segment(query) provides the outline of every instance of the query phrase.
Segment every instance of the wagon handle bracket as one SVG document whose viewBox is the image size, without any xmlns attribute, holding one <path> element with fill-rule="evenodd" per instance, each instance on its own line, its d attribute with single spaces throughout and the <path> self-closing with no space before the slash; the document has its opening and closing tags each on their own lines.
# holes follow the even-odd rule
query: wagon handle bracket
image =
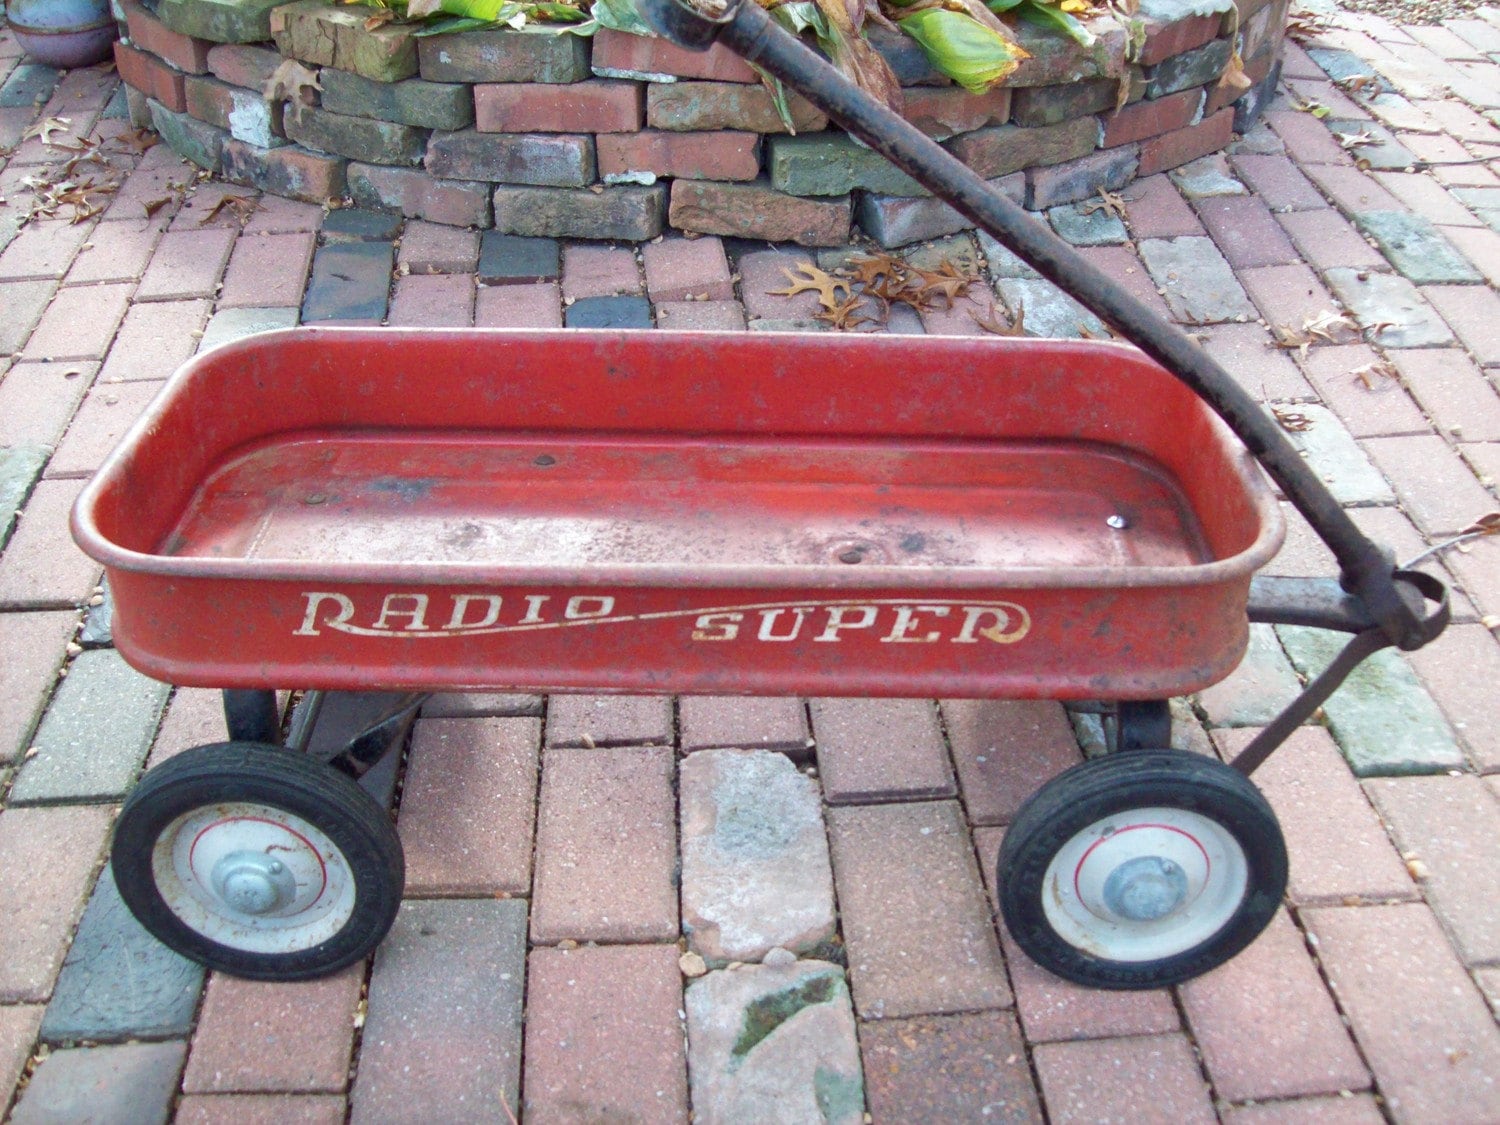
<svg viewBox="0 0 1500 1125">
<path fill-rule="evenodd" d="M 641 13 L 657 33 L 688 49 L 704 50 L 718 42 L 792 88 L 841 126 L 1030 263 L 1042 276 L 1057 284 L 1195 392 L 1224 420 L 1330 548 L 1339 564 L 1345 584 L 1389 641 L 1403 650 L 1417 649 L 1432 638 L 1423 598 L 1398 579 L 1391 557 L 1359 529 L 1266 411 L 1195 341 L 1127 291 L 1058 236 L 899 115 L 856 88 L 823 59 L 781 27 L 753 0 L 641 0 Z"/>
</svg>

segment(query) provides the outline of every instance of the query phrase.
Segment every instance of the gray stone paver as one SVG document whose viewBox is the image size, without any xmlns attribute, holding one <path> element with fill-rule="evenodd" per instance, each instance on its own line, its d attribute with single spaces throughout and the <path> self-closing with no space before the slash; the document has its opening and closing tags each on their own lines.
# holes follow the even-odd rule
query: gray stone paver
<svg viewBox="0 0 1500 1125">
<path fill-rule="evenodd" d="M 1342 268 L 1332 268 L 1325 275 L 1332 291 L 1351 312 L 1372 343 L 1389 348 L 1410 348 L 1446 345 L 1453 342 L 1452 333 L 1411 282 L 1400 276 Z"/>
<path fill-rule="evenodd" d="M 1415 284 L 1480 282 L 1480 274 L 1425 217 L 1404 212 L 1382 211 L 1367 211 L 1354 214 L 1354 220 L 1361 231 L 1374 240 L 1400 274 Z"/>
<path fill-rule="evenodd" d="M 404 775 L 409 865 L 427 894 L 476 896 L 411 902 L 378 957 L 354 1059 L 287 1093 L 206 1093 L 205 1066 L 239 1075 L 265 1055 L 228 1037 L 207 1049 L 200 971 L 168 953 L 126 916 L 97 866 L 110 821 L 151 743 L 165 695 L 124 668 L 89 596 L 94 580 L 66 544 L 65 500 L 108 440 L 81 404 L 143 344 L 132 305 L 191 292 L 211 316 L 199 339 L 163 342 L 175 357 L 299 321 L 388 318 L 393 242 L 412 274 L 444 273 L 462 288 L 478 275 L 480 321 L 526 327 L 568 325 L 744 328 L 827 332 L 812 299 L 767 296 L 804 251 L 702 238 L 691 247 L 727 265 L 711 304 L 651 281 L 650 300 L 612 285 L 607 246 L 484 235 L 396 216 L 263 199 L 259 212 L 198 223 L 224 191 L 162 147 L 119 156 L 120 188 L 99 224 L 23 223 L 27 176 L 56 155 L 20 135 L 48 95 L 75 128 L 127 112 L 112 73 L 33 68 L 0 32 L 0 571 L 10 592 L 0 612 L 0 902 L 0 1118 L 288 1121 L 502 1118 L 524 1093 L 536 1120 L 561 1112 L 582 1074 L 592 1106 L 688 1113 L 682 1025 L 695 992 L 787 968 L 719 969 L 681 995 L 670 938 L 605 935 L 599 948 L 524 950 L 539 899 L 529 880 L 535 782 L 479 770 L 440 794 L 433 746 L 419 742 Z M 932 1117 L 1069 1120 L 1069 1113 L 1216 1115 L 1225 1124 L 1491 1118 L 1497 1045 L 1480 1005 L 1500 1013 L 1494 882 L 1500 851 L 1491 668 L 1500 664 L 1500 638 L 1480 620 L 1500 609 L 1500 553 L 1490 541 L 1448 558 L 1461 629 L 1415 657 L 1381 654 L 1257 775 L 1283 818 L 1293 850 L 1292 912 L 1268 941 L 1205 983 L 1125 997 L 1057 982 L 1001 935 L 1006 964 L 986 946 L 982 890 L 958 856 L 977 855 L 984 880 L 1018 801 L 1079 752 L 1067 720 L 1032 722 L 1053 704 L 945 700 L 931 746 L 883 751 L 882 704 L 849 700 L 865 772 L 851 794 L 797 700 L 669 701 L 453 695 L 429 708 L 491 732 L 482 716 L 528 715 L 541 725 L 528 744 L 653 748 L 660 757 L 720 750 L 774 762 L 811 795 L 809 828 L 846 839 L 838 872 L 786 876 L 828 895 L 838 931 L 801 955 L 853 961 L 831 978 L 861 997 L 860 1024 L 845 1005 L 819 1049 L 860 1042 L 866 1103 L 877 1124 L 922 1103 Z M 1447 531 L 1493 508 L 1500 444 L 1472 396 L 1497 382 L 1500 186 L 1482 162 L 1495 154 L 1500 8 L 1438 26 L 1401 28 L 1365 17 L 1336 17 L 1308 51 L 1288 46 L 1285 89 L 1333 110 L 1322 119 L 1279 97 L 1259 125 L 1228 149 L 1125 188 L 1131 227 L 1085 201 L 1035 216 L 1111 264 L 1178 320 L 1242 338 L 1229 362 L 1242 386 L 1313 421 L 1289 436 L 1362 524 L 1393 535 L 1404 558 Z M 1177 708 L 1176 738 L 1204 749 L 1203 719 L 1227 752 L 1330 655 L 1336 636 L 1258 628 L 1244 669 Z M 213 288 L 239 237 L 285 229 L 324 235 L 304 306 L 258 309 Z M 984 251 L 984 280 L 1033 335 L 1101 334 L 1104 327 L 985 234 L 904 250 L 914 263 Z M 1193 210 L 1258 200 L 1278 216 L 1305 262 L 1236 273 L 1204 233 Z M 1267 331 L 1246 292 L 1265 310 L 1344 309 L 1364 338 L 1256 358 Z M 624 823 L 537 834 L 535 866 L 608 877 L 610 857 L 578 852 L 631 831 Z M 547 985 L 548 1050 L 535 1091 L 522 1089 L 520 1018 L 527 975 Z M 880 196 L 861 206 L 886 231 L 952 233 L 945 204 Z M 154 756 L 223 734 L 212 691 L 182 689 L 199 719 L 162 732 Z M 1312 1012 L 1325 1048 L 1343 1035 L 1327 1016 L 1335 1000 L 1374 1075 L 1293 1042 Z M 686 832 L 651 868 L 689 917 L 692 841 Z M 852 1108 L 851 1079 L 794 1082 L 791 1096 Z M 899 836 L 937 807 L 952 814 L 903 846 L 855 829 L 891 821 Z M 759 1047 L 813 1065 L 778 1037 L 829 1017 L 800 1011 Z M 633 1020 L 651 1028 L 653 1088 L 643 1089 Z M 865 1009 L 884 989 L 916 1014 L 874 1021 Z M 1401 369 L 1368 388 L 1354 370 L 1388 357 Z M 927 329 L 977 333 L 962 306 Z M 1379 96 L 1328 83 L 1378 75 Z M 351 1031 L 343 1011 L 320 1014 L 346 1045 Z M 474 758 L 505 760 L 505 747 L 478 738 Z M 697 766 L 679 757 L 685 814 Z M 727 1106 L 706 1095 L 692 1113 L 719 1120 Z M 801 865 L 817 859 L 817 843 L 790 848 Z M 24 1098 L 14 1085 L 40 1045 Z M 1121 1068 L 1103 1098 L 1099 1066 Z M 501 852 L 517 876 L 491 877 Z M 51 454 L 72 421 L 67 457 Z M 1304 936 L 1324 969 L 1309 972 Z M 147 224 L 138 238 L 105 228 Z M 87 362 L 19 360 L 77 354 Z M 1166 90 L 1178 62 L 1153 77 Z"/>
<path fill-rule="evenodd" d="M 167 1122 L 187 1046 L 181 1039 L 161 1042 L 70 1048 L 53 1052 L 41 1063 L 10 1118 L 17 1125 L 36 1125 L 72 1121 L 129 1121 L 149 1125 Z"/>
<path fill-rule="evenodd" d="M 1324 706 L 1332 733 L 1358 776 L 1369 777 L 1433 773 L 1464 767 L 1464 757 L 1446 720 L 1404 660 L 1388 651 L 1378 653 L 1359 667 Z M 1277 630 L 1293 662 L 1305 677 L 1320 673 L 1342 647 L 1342 637 L 1326 631 L 1294 626 L 1280 626 Z"/>
<path fill-rule="evenodd" d="M 1161 290 L 1175 318 L 1187 324 L 1204 324 L 1254 318 L 1255 310 L 1229 265 L 1210 238 L 1182 237 L 1174 239 L 1145 239 L 1139 245 L 1140 254 L 1157 286 Z"/>
<path fill-rule="evenodd" d="M 82 653 L 72 664 L 32 742 L 37 754 L 24 762 L 10 797 L 13 803 L 118 798 L 126 793 L 147 753 L 168 694 L 168 687 L 139 674 L 111 649 Z"/>
<path fill-rule="evenodd" d="M 41 1035 L 48 1042 L 88 1040 L 104 1042 L 128 1039 L 185 1036 L 191 1031 L 205 974 L 203 967 L 167 949 L 144 929 L 122 902 L 109 869 L 102 873 L 75 935 L 42 1022 Z"/>
<path fill-rule="evenodd" d="M 1336 498 L 1346 505 L 1376 505 L 1394 503 L 1395 493 L 1333 412 L 1319 405 L 1298 404 L 1291 409 L 1300 419 L 1288 428 L 1288 437 Z"/>
</svg>

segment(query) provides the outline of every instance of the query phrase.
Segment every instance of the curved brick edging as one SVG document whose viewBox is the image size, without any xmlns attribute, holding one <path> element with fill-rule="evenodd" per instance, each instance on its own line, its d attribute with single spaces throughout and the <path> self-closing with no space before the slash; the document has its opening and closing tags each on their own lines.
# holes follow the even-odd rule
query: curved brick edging
<svg viewBox="0 0 1500 1125">
<path fill-rule="evenodd" d="M 115 47 L 119 71 L 130 89 L 133 121 L 155 127 L 176 152 L 235 182 L 314 203 L 349 196 L 356 204 L 441 223 L 548 237 L 645 241 L 667 229 L 817 246 L 846 243 L 853 223 L 888 248 L 952 233 L 970 224 L 795 98 L 790 136 L 750 67 L 721 48 L 697 55 L 658 41 L 603 30 L 591 40 L 537 29 L 419 38 L 403 27 L 364 28 L 367 12 L 313 0 L 160 0 L 153 14 L 137 0 L 115 0 L 126 38 Z M 1215 151 L 1248 128 L 1276 87 L 1288 0 L 1146 0 L 1135 34 L 1109 20 L 1096 21 L 1100 41 L 1090 50 L 1022 27 L 1021 40 L 1032 54 L 999 90 L 971 96 L 932 71 L 915 42 L 876 31 L 871 37 L 904 84 L 907 118 L 1031 210 L 1076 201 Z M 318 105 L 268 104 L 261 91 L 286 57 L 304 62 L 319 78 Z M 1219 82 L 1237 49 L 1249 89 Z"/>
</svg>

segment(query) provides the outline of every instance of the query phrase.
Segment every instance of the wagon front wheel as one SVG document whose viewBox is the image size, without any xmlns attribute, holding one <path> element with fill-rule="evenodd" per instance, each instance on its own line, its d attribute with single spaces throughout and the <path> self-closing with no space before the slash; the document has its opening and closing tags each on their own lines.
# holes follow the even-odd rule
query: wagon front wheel
<svg viewBox="0 0 1500 1125">
<path fill-rule="evenodd" d="M 113 871 L 124 902 L 147 929 L 170 948 L 209 967 L 253 979 L 298 980 L 329 974 L 367 955 L 380 942 L 394 920 L 403 887 L 404 863 L 400 842 L 386 812 L 351 780 L 320 762 L 275 746 L 242 742 L 207 745 L 188 750 L 149 771 L 122 808 L 111 849 Z"/>
<path fill-rule="evenodd" d="M 1047 783 L 1023 806 L 1007 832 L 999 859 L 998 881 L 1002 914 L 1016 941 L 1038 964 L 1067 979 L 1097 988 L 1134 989 L 1162 987 L 1195 977 L 1231 959 L 1262 931 L 1276 911 L 1286 885 L 1287 861 L 1283 835 L 1270 805 L 1247 778 L 1219 762 L 1184 751 L 1144 750 L 1082 763 Z"/>
</svg>

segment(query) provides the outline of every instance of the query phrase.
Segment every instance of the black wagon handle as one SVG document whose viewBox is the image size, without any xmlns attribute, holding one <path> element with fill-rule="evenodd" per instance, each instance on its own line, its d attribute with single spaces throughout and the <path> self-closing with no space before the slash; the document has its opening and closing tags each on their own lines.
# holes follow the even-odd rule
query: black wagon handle
<svg viewBox="0 0 1500 1125">
<path fill-rule="evenodd" d="M 729 0 L 718 14 L 706 14 L 685 0 L 640 0 L 644 17 L 660 35 L 683 47 L 704 51 L 718 41 L 798 92 L 838 124 L 991 234 L 1129 339 L 1202 398 L 1221 416 L 1332 551 L 1342 569 L 1342 585 L 1359 599 L 1367 616 L 1395 646 L 1408 651 L 1423 646 L 1441 630 L 1427 611 L 1424 589 L 1396 570 L 1391 556 L 1357 527 L 1271 418 L 1194 339 L 1147 307 L 1068 244 L 906 120 L 857 88 L 812 50 L 782 28 L 753 0 Z"/>
</svg>

